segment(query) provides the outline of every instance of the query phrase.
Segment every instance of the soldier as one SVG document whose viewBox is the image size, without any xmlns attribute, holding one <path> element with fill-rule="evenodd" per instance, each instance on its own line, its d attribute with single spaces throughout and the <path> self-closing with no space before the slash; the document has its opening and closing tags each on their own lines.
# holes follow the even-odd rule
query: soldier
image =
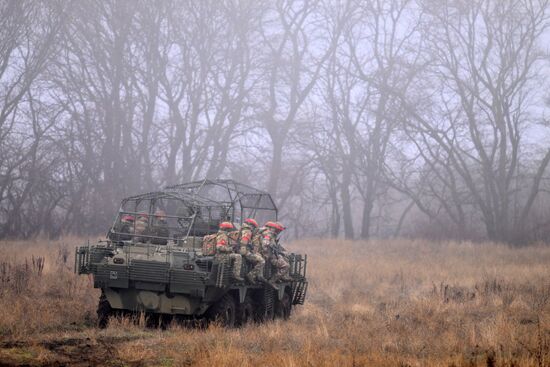
<svg viewBox="0 0 550 367">
<path fill-rule="evenodd" d="M 138 213 L 137 218 L 135 224 L 135 234 L 138 235 L 147 235 L 148 229 L 148 221 L 149 217 L 147 213 L 145 212 L 142 212 Z M 146 242 L 148 238 L 144 237 L 136 237 L 137 242 Z"/>
<path fill-rule="evenodd" d="M 228 233 L 235 228 L 231 222 L 222 222 L 219 226 L 219 230 L 216 236 L 216 258 L 219 262 L 223 262 L 227 260 L 234 260 L 233 269 L 233 274 L 235 279 L 240 282 L 245 280 L 240 276 L 240 272 L 242 263 L 242 257 L 240 254 L 233 252 L 233 248 L 230 246 Z"/>
<path fill-rule="evenodd" d="M 259 241 L 255 243 L 253 240 L 258 230 L 258 224 L 253 218 L 246 218 L 241 229 L 240 238 L 240 254 L 253 265 L 253 269 L 246 275 L 247 280 L 254 285 L 256 281 L 265 282 L 265 278 L 263 277 L 265 262 L 264 258 L 260 255 L 260 245 Z"/>
<path fill-rule="evenodd" d="M 131 215 L 126 214 L 122 215 L 119 223 L 113 227 L 112 232 L 119 232 L 117 233 L 111 233 L 109 236 L 110 239 L 117 241 L 123 241 L 130 240 L 134 230 L 134 222 L 135 218 Z"/>
<path fill-rule="evenodd" d="M 170 235 L 170 233 L 166 219 L 166 214 L 164 210 L 159 209 L 155 212 L 154 221 L 154 227 L 152 233 L 153 236 L 157 236 L 151 241 L 155 244 L 166 245 L 167 243 L 167 239 Z"/>
<path fill-rule="evenodd" d="M 233 250 L 234 252 L 239 253 L 240 253 L 240 245 L 241 229 L 234 225 L 234 230 L 228 232 L 229 244 L 229 245 Z"/>
<path fill-rule="evenodd" d="M 290 266 L 286 258 L 287 256 L 286 250 L 278 243 L 277 237 L 285 228 L 281 223 L 269 221 L 264 225 L 265 229 L 262 234 L 262 246 L 264 250 L 264 254 L 267 255 L 270 262 L 276 269 L 275 274 L 270 279 L 270 283 L 274 283 L 281 280 L 284 281 L 293 281 L 289 274 L 289 270 Z"/>
</svg>

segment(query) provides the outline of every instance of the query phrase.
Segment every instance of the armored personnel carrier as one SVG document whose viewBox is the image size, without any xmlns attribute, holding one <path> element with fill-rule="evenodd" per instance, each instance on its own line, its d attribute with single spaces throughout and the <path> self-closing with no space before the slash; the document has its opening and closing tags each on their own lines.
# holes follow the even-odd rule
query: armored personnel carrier
<svg viewBox="0 0 550 367">
<path fill-rule="evenodd" d="M 111 315 L 133 313 L 144 314 L 152 320 L 178 318 L 204 320 L 216 320 L 229 327 L 242 325 L 250 321 L 265 321 L 278 317 L 286 319 L 290 316 L 293 306 L 304 304 L 308 284 L 306 278 L 307 256 L 293 253 L 286 255 L 290 265 L 290 281 L 279 283 L 274 287 L 264 283 L 237 282 L 233 277 L 233 263 L 218 260 L 208 249 L 203 247 L 203 237 L 217 232 L 220 222 L 230 221 L 238 225 L 247 218 L 254 218 L 260 223 L 269 220 L 277 220 L 277 207 L 268 193 L 231 180 L 203 180 L 167 187 L 160 191 L 133 196 L 123 200 L 113 225 L 108 232 L 106 241 L 101 241 L 97 244 L 76 247 L 75 270 L 78 274 L 92 274 L 95 288 L 102 289 L 97 311 L 99 327 L 105 327 Z M 251 265 L 244 260 L 240 270 L 241 276 L 247 274 Z M 264 278 L 269 279 L 274 269 L 266 262 Z"/>
</svg>

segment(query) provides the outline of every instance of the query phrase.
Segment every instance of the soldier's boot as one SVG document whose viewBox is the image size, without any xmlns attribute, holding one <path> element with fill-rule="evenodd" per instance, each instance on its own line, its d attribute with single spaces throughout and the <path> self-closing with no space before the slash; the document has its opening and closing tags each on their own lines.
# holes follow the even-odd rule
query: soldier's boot
<svg viewBox="0 0 550 367">
<path fill-rule="evenodd" d="M 253 270 L 250 272 L 253 272 L 255 276 L 255 277 L 258 281 L 263 282 L 265 281 L 265 278 L 263 277 L 264 269 L 265 262 L 257 262 L 254 266 Z"/>
<path fill-rule="evenodd" d="M 246 280 L 243 278 L 238 274 L 234 274 L 234 277 L 235 281 L 239 282 L 243 282 Z"/>
<path fill-rule="evenodd" d="M 282 281 L 289 282 L 295 280 L 287 273 L 286 273 L 282 275 L 281 278 Z"/>
<path fill-rule="evenodd" d="M 278 270 L 269 280 L 270 285 L 271 284 L 275 284 L 281 280 L 281 274 Z"/>
<path fill-rule="evenodd" d="M 262 283 L 268 283 L 267 279 L 261 274 L 258 274 L 256 277 L 257 280 Z"/>
<path fill-rule="evenodd" d="M 281 277 L 280 277 L 282 281 L 284 281 L 288 282 L 293 280 L 289 273 L 289 267 L 283 267 L 278 271 L 280 271 Z"/>
<path fill-rule="evenodd" d="M 270 286 L 275 290 L 278 290 L 279 288 L 276 282 L 277 282 L 277 279 L 273 279 L 275 278 L 273 277 L 268 281 L 265 283 Z"/>
<path fill-rule="evenodd" d="M 268 283 L 268 281 L 264 276 L 264 268 L 265 262 L 258 264 L 256 268 L 255 266 L 256 274 L 256 278 L 259 282 L 264 283 Z"/>
<path fill-rule="evenodd" d="M 234 272 L 233 277 L 237 282 L 243 282 L 246 280 L 243 277 L 242 278 L 238 272 Z"/>
<path fill-rule="evenodd" d="M 244 278 L 242 278 L 240 274 L 241 270 L 242 262 L 242 257 L 238 254 L 234 254 L 239 256 L 234 256 L 233 272 L 233 276 L 236 281 L 240 282 L 244 282 Z"/>
<path fill-rule="evenodd" d="M 281 280 L 284 281 L 292 281 L 293 279 L 291 278 L 289 273 L 290 269 L 289 263 L 285 260 L 284 260 L 279 263 L 278 273 L 280 273 Z"/>
</svg>

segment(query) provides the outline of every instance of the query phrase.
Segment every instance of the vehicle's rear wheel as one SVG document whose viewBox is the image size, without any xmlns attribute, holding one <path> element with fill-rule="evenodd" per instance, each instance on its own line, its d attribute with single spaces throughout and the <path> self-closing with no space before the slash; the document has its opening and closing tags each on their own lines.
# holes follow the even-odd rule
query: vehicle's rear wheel
<svg viewBox="0 0 550 367">
<path fill-rule="evenodd" d="M 238 305 L 237 310 L 237 326 L 243 326 L 250 322 L 254 321 L 255 309 L 253 301 L 251 297 L 247 296 L 242 304 Z"/>
<path fill-rule="evenodd" d="M 97 309 L 97 315 L 98 319 L 97 322 L 97 326 L 102 329 L 106 328 L 108 324 L 109 320 L 109 318 L 113 313 L 113 311 L 105 295 L 103 293 L 100 297 Z"/>
<path fill-rule="evenodd" d="M 209 320 L 212 321 L 217 322 L 225 327 L 231 328 L 235 327 L 236 323 L 236 307 L 234 299 L 230 294 L 226 294 L 215 304 L 211 308 L 209 312 Z"/>
<path fill-rule="evenodd" d="M 289 294 L 285 292 L 283 297 L 281 300 L 277 300 L 275 304 L 275 316 L 276 318 L 280 318 L 286 320 L 290 317 L 291 311 L 291 303 Z"/>
</svg>

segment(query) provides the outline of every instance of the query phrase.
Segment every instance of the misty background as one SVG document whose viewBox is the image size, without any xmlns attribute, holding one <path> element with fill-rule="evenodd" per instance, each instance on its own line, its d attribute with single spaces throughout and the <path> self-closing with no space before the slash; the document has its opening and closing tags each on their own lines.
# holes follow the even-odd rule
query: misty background
<svg viewBox="0 0 550 367">
<path fill-rule="evenodd" d="M 57 236 L 62 234 L 93 235 L 106 232 L 123 197 L 201 178 L 230 178 L 269 191 L 276 201 L 289 238 L 312 236 L 359 238 L 403 236 L 427 238 L 501 241 L 519 244 L 550 238 L 550 142 L 548 78 L 550 67 L 548 44 L 549 2 L 541 0 L 403 1 L 398 0 L 222 1 L 47 1 L 1 0 L 0 5 L 0 238 L 25 238 L 38 235 Z"/>
</svg>

